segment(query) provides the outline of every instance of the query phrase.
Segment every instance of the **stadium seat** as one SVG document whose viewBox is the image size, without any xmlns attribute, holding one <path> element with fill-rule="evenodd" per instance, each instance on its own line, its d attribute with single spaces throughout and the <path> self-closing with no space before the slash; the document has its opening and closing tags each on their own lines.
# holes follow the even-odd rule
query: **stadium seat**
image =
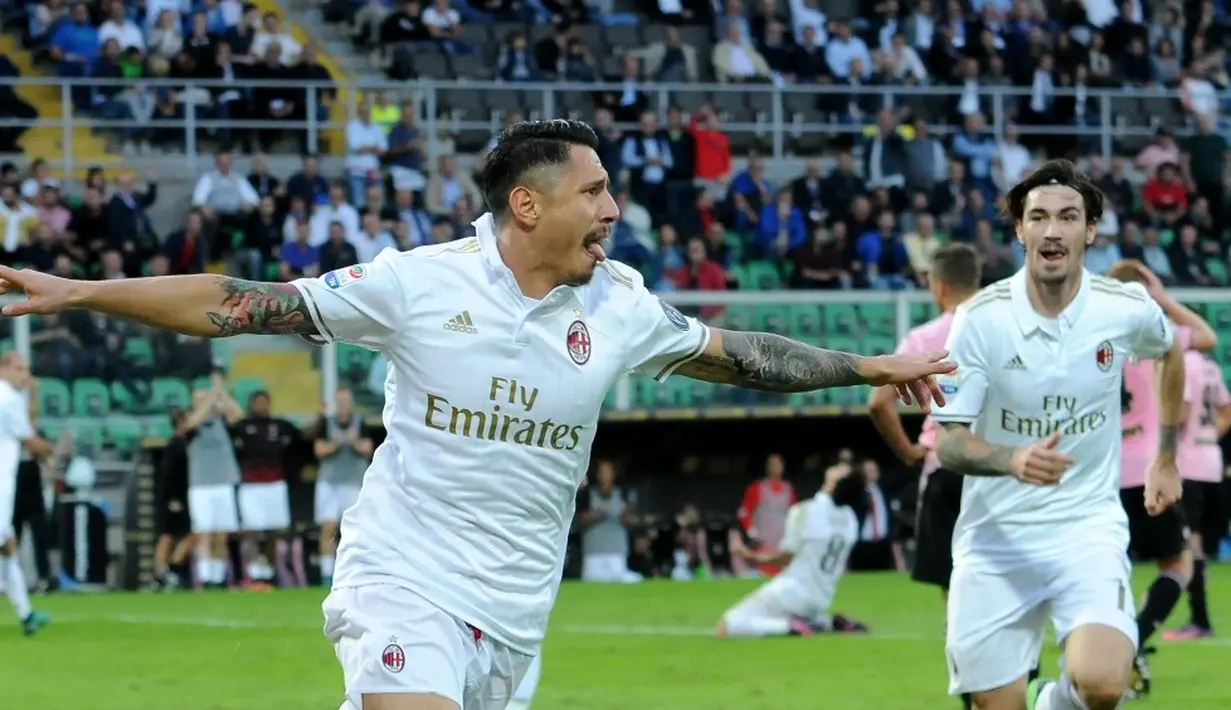
<svg viewBox="0 0 1231 710">
<path fill-rule="evenodd" d="M 126 413 L 130 413 L 134 410 L 135 404 L 134 400 L 130 391 L 118 382 L 112 382 L 110 389 L 110 395 L 113 410 Z"/>
<path fill-rule="evenodd" d="M 1226 263 L 1220 259 L 1211 257 L 1206 259 L 1205 263 L 1207 270 L 1217 285 L 1224 286 L 1228 284 L 1228 271 Z"/>
<path fill-rule="evenodd" d="M 735 263 L 728 272 L 730 276 L 736 283 L 737 290 L 753 290 L 754 288 L 747 269 L 742 263 Z"/>
<path fill-rule="evenodd" d="M 895 331 L 895 308 L 892 304 L 868 303 L 859 306 L 859 316 L 860 322 L 865 332 L 883 335 L 893 336 Z"/>
<path fill-rule="evenodd" d="M 857 352 L 859 348 L 859 343 L 856 337 L 849 335 L 834 334 L 826 336 L 825 345 L 826 349 L 848 352 Z"/>
<path fill-rule="evenodd" d="M 139 420 L 125 415 L 113 415 L 106 418 L 103 431 L 105 439 L 121 452 L 132 452 L 139 448 L 141 441 L 145 435 L 145 431 Z"/>
<path fill-rule="evenodd" d="M 336 356 L 339 375 L 348 380 L 362 379 L 366 378 L 373 360 L 377 357 L 377 353 L 362 347 L 350 344 L 339 343 L 337 347 Z"/>
<path fill-rule="evenodd" d="M 768 304 L 753 307 L 753 319 L 752 326 L 753 330 L 777 333 L 788 333 L 788 320 L 785 307 L 777 304 Z"/>
<path fill-rule="evenodd" d="M 186 408 L 191 404 L 191 392 L 188 385 L 185 381 L 175 378 L 156 378 L 152 383 L 151 404 L 159 409 Z"/>
<path fill-rule="evenodd" d="M 747 331 L 754 328 L 755 319 L 753 311 L 751 307 L 738 305 L 732 305 L 724 309 L 723 314 L 723 319 L 726 324 L 726 327 L 732 330 Z"/>
<path fill-rule="evenodd" d="M 79 378 L 73 382 L 72 390 L 73 416 L 80 417 L 98 417 L 108 415 L 111 410 L 111 399 L 109 387 L 100 380 L 92 378 Z"/>
<path fill-rule="evenodd" d="M 53 378 L 38 378 L 39 414 L 44 417 L 62 417 L 71 415 L 72 395 L 69 386 L 64 381 Z"/>
<path fill-rule="evenodd" d="M 757 260 L 748 263 L 747 277 L 751 283 L 751 288 L 757 290 L 775 290 L 782 287 L 780 272 L 775 264 L 770 262 Z"/>
<path fill-rule="evenodd" d="M 850 335 L 855 333 L 858 327 L 858 314 L 855 306 L 847 303 L 833 303 L 825 305 L 824 312 L 825 332 L 831 336 L 836 335 Z"/>
<path fill-rule="evenodd" d="M 894 337 L 890 335 L 868 333 L 863 336 L 859 350 L 861 354 L 876 356 L 892 354 L 896 348 L 896 341 Z"/>
<path fill-rule="evenodd" d="M 935 304 L 931 302 L 923 303 L 910 303 L 910 324 L 912 328 L 920 325 L 934 318 L 939 314 Z"/>
<path fill-rule="evenodd" d="M 145 431 L 146 435 L 152 438 L 163 439 L 169 438 L 173 435 L 174 431 L 169 417 L 155 417 L 148 422 Z"/>
<path fill-rule="evenodd" d="M 796 337 L 802 338 L 819 334 L 822 329 L 822 320 L 820 310 L 815 304 L 793 304 L 786 307 L 789 332 Z"/>
</svg>

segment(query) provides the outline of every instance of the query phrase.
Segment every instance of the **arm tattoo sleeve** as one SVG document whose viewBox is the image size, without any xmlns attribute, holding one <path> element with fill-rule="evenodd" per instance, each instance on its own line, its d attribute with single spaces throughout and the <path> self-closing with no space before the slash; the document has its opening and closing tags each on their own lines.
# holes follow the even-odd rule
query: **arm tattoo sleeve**
<svg viewBox="0 0 1231 710">
<path fill-rule="evenodd" d="M 298 290 L 291 284 L 255 282 L 219 276 L 217 280 L 221 295 L 219 310 L 206 312 L 208 317 L 220 336 L 224 337 L 242 334 L 312 334 L 318 332 L 309 314 L 309 307 Z"/>
<path fill-rule="evenodd" d="M 936 452 L 942 466 L 957 473 L 975 476 L 1004 476 L 1011 474 L 1011 461 L 1014 450 L 1008 447 L 989 444 L 973 434 L 967 426 L 958 424 L 945 424 L 940 428 L 936 448 Z"/>
<path fill-rule="evenodd" d="M 721 330 L 722 354 L 703 353 L 679 369 L 681 374 L 703 380 L 734 385 L 757 390 L 782 393 L 811 391 L 826 388 L 856 385 L 867 382 L 859 373 L 857 356 L 849 353 L 820 349 L 774 334 Z"/>
</svg>

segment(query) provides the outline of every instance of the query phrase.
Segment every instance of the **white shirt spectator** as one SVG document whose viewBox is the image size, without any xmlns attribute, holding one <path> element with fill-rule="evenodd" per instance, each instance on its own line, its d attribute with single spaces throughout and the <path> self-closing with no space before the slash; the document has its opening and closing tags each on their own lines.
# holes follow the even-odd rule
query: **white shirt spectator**
<svg viewBox="0 0 1231 710">
<path fill-rule="evenodd" d="M 28 235 L 28 230 L 38 222 L 38 212 L 29 204 L 23 201 L 18 201 L 14 207 L 10 208 L 0 201 L 0 235 L 3 239 L 3 251 L 14 252 L 25 242 Z"/>
<path fill-rule="evenodd" d="M 1029 151 L 1019 143 L 1015 142 L 1010 143 L 1002 140 L 998 144 L 998 157 L 1000 162 L 1001 182 L 1002 187 L 1006 186 L 1010 187 L 1018 182 L 1030 167 L 1033 161 Z"/>
<path fill-rule="evenodd" d="M 844 40 L 839 37 L 831 37 L 825 48 L 825 55 L 826 61 L 834 77 L 842 80 L 849 76 L 851 59 L 860 59 L 863 67 L 862 78 L 867 78 L 871 76 L 873 64 L 869 50 L 865 42 L 853 35 Z"/>
<path fill-rule="evenodd" d="M 441 29 L 447 29 L 459 25 L 461 22 L 460 14 L 455 10 L 451 8 L 443 11 L 432 5 L 423 10 L 421 16 L 421 20 L 425 26 L 434 27 Z"/>
<path fill-rule="evenodd" d="M 192 10 L 192 4 L 191 0 L 146 0 L 145 6 L 146 10 L 145 21 L 147 30 L 153 28 L 157 22 L 158 18 L 163 11 L 171 11 L 176 17 L 188 15 Z"/>
<path fill-rule="evenodd" d="M 356 250 L 357 256 L 360 263 L 368 263 L 374 261 L 379 254 L 386 248 L 397 251 L 398 247 L 395 241 L 388 231 L 382 229 L 374 235 L 364 231 L 359 232 L 356 238 L 352 243 Z"/>
<path fill-rule="evenodd" d="M 370 153 L 360 153 L 361 150 L 374 148 L 382 152 L 388 149 L 387 135 L 382 127 L 368 120 L 353 119 L 347 123 L 346 136 L 348 155 L 346 159 L 346 166 L 348 171 L 353 174 L 365 174 L 378 170 L 380 166 L 380 158 Z"/>
<path fill-rule="evenodd" d="M 347 202 L 336 206 L 327 204 L 316 207 L 309 222 L 310 232 L 309 243 L 313 246 L 319 246 L 328 241 L 330 226 L 333 222 L 338 222 L 342 225 L 347 241 L 358 248 L 358 236 L 360 232 L 360 219 L 357 210 Z"/>
<path fill-rule="evenodd" d="M 288 66 L 293 64 L 297 61 L 302 49 L 301 45 L 288 33 L 282 32 L 276 34 L 260 31 L 255 36 L 252 43 L 250 54 L 257 57 L 264 57 L 270 44 L 277 44 L 281 49 L 281 61 L 283 65 Z"/>
<path fill-rule="evenodd" d="M 98 35 L 98 43 L 100 47 L 111 39 L 115 39 L 122 51 L 132 48 L 137 48 L 144 54 L 146 47 L 145 38 L 140 27 L 130 20 L 126 19 L 118 23 L 112 18 L 100 24 Z"/>
<path fill-rule="evenodd" d="M 1219 105 L 1217 91 L 1213 84 L 1206 79 L 1189 77 L 1184 79 L 1181 85 L 1182 97 L 1187 101 L 1186 105 L 1193 114 L 1201 116 L 1217 117 Z"/>
<path fill-rule="evenodd" d="M 828 40 L 827 29 L 827 17 L 814 3 L 810 6 L 802 0 L 790 0 L 790 8 L 792 28 L 796 44 L 802 46 L 804 42 L 804 29 L 811 26 L 815 32 L 817 46 L 824 46 Z"/>
<path fill-rule="evenodd" d="M 245 177 L 233 171 L 224 176 L 215 169 L 202 175 L 198 180 L 193 190 L 192 203 L 194 207 L 208 206 L 223 214 L 235 213 L 244 207 L 254 208 L 260 204 L 260 196 Z M 223 196 L 217 195 L 217 190 L 225 190 L 227 194 Z"/>
</svg>

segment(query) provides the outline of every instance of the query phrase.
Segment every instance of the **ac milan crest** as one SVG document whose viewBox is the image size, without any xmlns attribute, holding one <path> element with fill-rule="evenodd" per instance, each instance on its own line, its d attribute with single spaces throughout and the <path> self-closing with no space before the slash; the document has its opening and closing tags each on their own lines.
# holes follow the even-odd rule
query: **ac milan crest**
<svg viewBox="0 0 1231 710">
<path fill-rule="evenodd" d="M 397 643 L 391 643 L 384 648 L 381 657 L 381 662 L 385 669 L 392 673 L 400 673 L 403 669 L 405 665 L 405 655 L 403 649 Z"/>
<path fill-rule="evenodd" d="M 1105 340 L 1099 344 L 1096 353 L 1096 362 L 1100 371 L 1106 372 L 1110 370 L 1112 366 L 1114 358 L 1114 351 L 1110 342 Z"/>
<path fill-rule="evenodd" d="M 591 357 L 591 338 L 587 327 L 581 320 L 576 320 L 570 325 L 566 339 L 567 350 L 571 359 L 578 365 L 585 365 Z"/>
</svg>

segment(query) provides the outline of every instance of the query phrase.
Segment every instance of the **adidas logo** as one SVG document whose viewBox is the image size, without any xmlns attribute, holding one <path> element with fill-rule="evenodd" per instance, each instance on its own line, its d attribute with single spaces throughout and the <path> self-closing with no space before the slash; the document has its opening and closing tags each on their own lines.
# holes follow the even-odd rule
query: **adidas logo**
<svg viewBox="0 0 1231 710">
<path fill-rule="evenodd" d="M 1010 370 L 1025 370 L 1026 368 L 1019 355 L 1016 355 L 1006 364 L 1005 369 Z"/>
<path fill-rule="evenodd" d="M 474 325 L 468 310 L 463 312 L 447 321 L 443 326 L 444 330 L 470 334 L 477 334 L 477 329 Z"/>
</svg>

